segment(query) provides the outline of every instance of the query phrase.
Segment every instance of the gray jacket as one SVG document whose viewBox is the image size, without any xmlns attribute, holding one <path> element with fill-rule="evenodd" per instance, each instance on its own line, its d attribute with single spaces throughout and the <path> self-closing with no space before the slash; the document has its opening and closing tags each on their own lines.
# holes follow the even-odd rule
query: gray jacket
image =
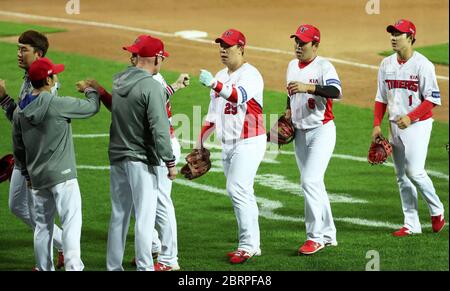
<svg viewBox="0 0 450 291">
<path fill-rule="evenodd" d="M 72 138 L 71 119 L 81 119 L 91 117 L 99 111 L 99 96 L 97 91 L 87 89 L 85 100 L 71 97 L 58 97 L 48 92 L 42 92 L 33 100 L 27 104 L 20 103 L 13 117 L 13 144 L 16 167 L 20 168 L 23 175 L 30 178 L 34 189 L 44 189 L 77 177 L 74 148 Z"/>
<path fill-rule="evenodd" d="M 172 150 L 169 131 L 169 123 L 165 106 L 166 98 L 166 94 L 161 84 L 154 80 L 149 72 L 139 68 L 133 67 L 129 67 L 124 71 L 114 76 L 112 94 L 112 121 L 110 129 L 109 157 L 111 164 L 127 159 L 136 161 L 140 161 L 150 165 L 159 166 L 161 160 L 169 164 L 175 160 Z"/>
</svg>

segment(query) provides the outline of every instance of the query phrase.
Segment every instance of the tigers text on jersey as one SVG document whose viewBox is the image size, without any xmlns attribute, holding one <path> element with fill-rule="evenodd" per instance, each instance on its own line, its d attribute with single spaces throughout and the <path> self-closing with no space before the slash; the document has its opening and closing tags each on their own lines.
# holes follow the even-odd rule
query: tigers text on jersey
<svg viewBox="0 0 450 291">
<path fill-rule="evenodd" d="M 215 124 L 217 137 L 223 143 L 234 143 L 241 139 L 244 139 L 265 134 L 265 129 L 263 119 L 263 92 L 264 84 L 262 76 L 256 68 L 248 63 L 244 63 L 240 68 L 229 75 L 227 67 L 223 69 L 216 74 L 215 78 L 225 86 L 230 86 L 235 88 L 237 92 L 237 102 L 231 102 L 221 96 L 212 89 L 210 95 L 211 99 L 206 120 L 207 121 Z"/>
<path fill-rule="evenodd" d="M 290 96 L 290 101 L 292 116 L 292 121 L 295 128 L 302 129 L 308 129 L 315 128 L 334 119 L 332 111 L 332 99 L 306 93 L 297 93 Z M 328 86 L 333 86 L 337 88 L 342 96 L 342 92 L 341 83 L 334 67 L 327 59 L 317 56 L 313 61 L 304 67 L 300 69 L 300 63 L 298 59 L 293 60 L 289 63 L 287 71 L 287 84 L 294 81 L 309 84 Z"/>
<path fill-rule="evenodd" d="M 425 100 L 437 105 L 441 105 L 440 93 L 436 78 L 434 66 L 428 59 L 418 52 L 414 52 L 411 58 L 405 63 L 401 64 L 397 59 L 397 55 L 395 54 L 385 58 L 381 64 L 378 75 L 378 88 L 376 97 L 376 101 L 388 104 L 389 115 L 389 119 L 394 121 L 400 117 L 406 115 L 415 109 Z M 424 120 L 432 116 L 431 112 L 423 117 L 419 120 Z"/>
</svg>

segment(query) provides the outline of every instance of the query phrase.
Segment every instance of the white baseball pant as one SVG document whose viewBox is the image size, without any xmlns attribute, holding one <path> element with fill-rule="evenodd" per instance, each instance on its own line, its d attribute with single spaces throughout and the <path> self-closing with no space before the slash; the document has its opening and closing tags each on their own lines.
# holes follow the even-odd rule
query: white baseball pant
<svg viewBox="0 0 450 291">
<path fill-rule="evenodd" d="M 32 195 L 36 212 L 36 225 L 34 235 L 34 243 L 35 255 L 38 269 L 44 271 L 54 271 L 52 245 L 52 238 L 54 230 L 54 223 L 55 213 L 57 212 L 63 228 L 62 235 L 62 241 L 63 245 L 66 271 L 82 271 L 84 266 L 81 260 L 80 243 L 82 220 L 81 196 L 77 179 L 72 179 L 56 185 L 50 188 L 37 190 L 31 190 Z"/>
<path fill-rule="evenodd" d="M 440 215 L 444 213 L 444 208 L 436 192 L 433 184 L 425 170 L 425 164 L 428 146 L 432 129 L 433 120 L 430 118 L 423 121 L 413 123 L 405 129 L 400 129 L 395 122 L 391 122 L 391 141 L 393 148 L 393 157 L 401 199 L 404 216 L 404 226 L 414 233 L 420 233 L 422 232 L 418 214 L 418 196 L 416 187 L 418 187 L 423 197 L 427 204 L 431 216 Z"/>
<path fill-rule="evenodd" d="M 324 183 L 324 176 L 335 146 L 336 138 L 336 129 L 333 120 L 327 123 L 313 129 L 304 130 L 298 129 L 295 130 L 295 151 L 297 163 L 301 174 L 301 186 L 304 192 L 305 206 L 305 220 L 307 240 L 311 240 L 322 245 L 326 243 L 337 244 L 336 237 L 336 229 L 334 223 L 328 195 Z"/>
<path fill-rule="evenodd" d="M 34 230 L 36 225 L 35 220 L 36 215 L 33 203 L 33 199 L 30 191 L 27 186 L 26 180 L 19 169 L 14 168 L 12 174 L 10 183 L 9 196 L 9 207 L 11 212 Z M 63 250 L 62 241 L 62 230 L 56 225 L 54 225 L 53 238 L 53 243 L 55 248 L 59 250 Z"/>
<path fill-rule="evenodd" d="M 107 247 L 107 270 L 112 271 L 119 271 L 123 270 L 122 264 L 130 218 L 133 207 L 135 216 L 135 254 L 137 269 L 139 271 L 150 271 L 154 270 L 153 261 L 151 251 L 153 236 L 153 231 L 155 224 L 157 197 L 157 166 L 150 166 L 142 162 L 136 161 L 125 160 L 111 165 L 110 180 L 110 185 L 112 208 L 111 217 L 109 227 Z"/>
<path fill-rule="evenodd" d="M 222 144 L 222 159 L 225 175 L 227 180 L 226 185 L 226 189 L 231 199 L 237 220 L 239 235 L 239 242 L 238 249 L 257 254 L 261 254 L 260 243 L 260 234 L 258 218 L 259 212 L 258 207 L 254 193 L 254 180 L 259 166 L 264 156 L 266 148 L 266 134 L 239 141 L 237 144 L 231 145 Z"/>
<path fill-rule="evenodd" d="M 169 171 L 163 162 L 157 169 L 157 186 L 158 196 L 156 212 L 155 230 L 153 235 L 152 252 L 159 252 L 158 261 L 163 264 L 171 266 L 178 264 L 177 229 L 175 211 L 171 197 L 172 181 L 167 176 Z M 180 158 L 181 152 L 181 147 L 177 139 L 174 136 L 171 140 L 172 149 L 175 157 L 175 163 L 177 164 Z"/>
</svg>

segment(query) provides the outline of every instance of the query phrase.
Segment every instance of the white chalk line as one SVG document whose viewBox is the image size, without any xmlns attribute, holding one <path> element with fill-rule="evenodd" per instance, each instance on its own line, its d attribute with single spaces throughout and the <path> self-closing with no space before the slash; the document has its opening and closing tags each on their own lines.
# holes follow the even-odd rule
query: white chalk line
<svg viewBox="0 0 450 291">
<path fill-rule="evenodd" d="M 70 19 L 64 18 L 36 15 L 0 10 L 0 15 L 21 18 L 32 19 L 63 23 L 83 25 L 96 27 L 107 28 L 143 33 L 158 36 L 176 38 L 181 38 L 175 33 L 169 33 L 134 27 L 103 22 Z M 357 67 L 378 70 L 378 66 L 366 64 L 344 60 L 335 58 L 325 57 L 332 62 Z M 264 52 L 289 55 L 295 56 L 293 52 L 286 51 L 275 49 L 252 46 L 248 45 L 247 49 Z M 194 38 L 185 40 L 190 41 L 209 44 L 214 44 L 214 41 L 204 39 Z M 449 76 L 444 76 L 436 75 L 437 79 L 449 80 Z"/>
<path fill-rule="evenodd" d="M 367 163 L 367 158 L 363 157 L 358 157 L 349 155 L 337 154 L 333 154 L 331 158 L 336 158 L 340 159 L 349 160 Z M 109 134 L 73 134 L 73 138 L 83 138 L 87 139 L 98 138 L 102 138 L 109 137 Z M 441 179 L 449 181 L 449 175 L 441 172 L 427 169 L 428 175 Z M 290 151 L 266 151 L 266 154 L 273 155 L 281 154 L 286 155 L 295 155 L 295 153 Z M 221 149 L 220 145 L 209 143 L 205 143 L 205 146 L 211 149 Z M 195 141 L 184 140 L 179 140 L 182 144 L 186 144 L 191 145 L 195 144 Z M 266 159 L 262 162 L 273 163 L 280 163 L 272 159 Z M 388 162 L 383 164 L 383 166 L 394 167 L 393 163 Z"/>
<path fill-rule="evenodd" d="M 259 205 L 259 216 L 268 219 L 273 220 L 293 222 L 303 222 L 305 221 L 304 217 L 295 217 L 276 214 L 274 211 L 283 207 L 283 205 L 280 201 L 276 201 L 260 197 L 256 197 L 257 202 Z M 369 220 L 360 218 L 344 217 L 334 217 L 335 221 L 343 222 L 356 225 L 370 227 L 394 229 L 398 229 L 402 227 L 402 225 L 388 222 Z M 173 182 L 177 184 L 206 192 L 228 196 L 227 191 L 213 186 L 200 184 L 192 181 L 180 179 L 175 179 Z M 77 169 L 100 170 L 109 170 L 110 166 L 101 166 L 79 165 Z M 424 224 L 422 228 L 430 228 L 432 224 Z"/>
</svg>

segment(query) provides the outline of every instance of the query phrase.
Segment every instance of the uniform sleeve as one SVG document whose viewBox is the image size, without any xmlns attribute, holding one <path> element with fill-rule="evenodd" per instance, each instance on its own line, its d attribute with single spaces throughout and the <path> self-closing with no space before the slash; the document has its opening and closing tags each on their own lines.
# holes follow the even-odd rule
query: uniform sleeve
<svg viewBox="0 0 450 291">
<path fill-rule="evenodd" d="M 244 104 L 249 101 L 254 97 L 259 95 L 258 93 L 263 90 L 264 85 L 262 77 L 256 70 L 251 70 L 242 73 L 238 81 L 234 86 L 223 84 L 218 80 L 216 86 L 214 89 L 220 96 L 226 99 L 230 102 L 239 105 Z"/>
<path fill-rule="evenodd" d="M 157 154 L 166 164 L 175 160 L 171 146 L 170 135 L 169 122 L 166 110 L 165 103 L 165 92 L 162 86 L 155 85 L 145 94 L 148 100 L 147 107 L 147 117 L 152 135 L 153 136 Z"/>
<path fill-rule="evenodd" d="M 322 79 L 323 77 L 322 83 L 323 81 L 324 86 L 331 86 L 335 87 L 339 90 L 340 94 L 338 98 L 342 98 L 342 91 L 341 82 L 336 71 L 334 67 L 331 63 L 327 62 L 323 69 L 323 74 Z"/>
<path fill-rule="evenodd" d="M 435 67 L 431 62 L 427 61 L 422 65 L 419 75 L 419 83 L 421 96 L 426 100 L 437 105 L 441 105 L 440 91 L 438 86 L 436 77 L 435 72 Z"/>
<path fill-rule="evenodd" d="M 53 105 L 62 117 L 70 119 L 82 119 L 90 117 L 96 114 L 99 110 L 100 105 L 99 102 L 99 94 L 96 90 L 88 89 L 85 93 L 87 99 L 80 99 L 72 97 L 57 97 L 53 99 Z"/>
<path fill-rule="evenodd" d="M 15 167 L 16 167 L 21 170 L 22 174 L 26 176 L 28 176 L 28 174 L 26 168 L 26 154 L 25 147 L 23 142 L 21 129 L 20 122 L 18 115 L 17 114 L 14 116 L 13 123 L 12 135 L 13 141 L 13 153 L 15 161 Z"/>
<path fill-rule="evenodd" d="M 385 76 L 384 71 L 384 61 L 380 66 L 378 73 L 377 82 L 377 91 L 375 99 L 375 101 L 380 102 L 386 104 L 388 104 L 387 93 L 387 89 L 386 84 L 384 80 Z"/>
</svg>

